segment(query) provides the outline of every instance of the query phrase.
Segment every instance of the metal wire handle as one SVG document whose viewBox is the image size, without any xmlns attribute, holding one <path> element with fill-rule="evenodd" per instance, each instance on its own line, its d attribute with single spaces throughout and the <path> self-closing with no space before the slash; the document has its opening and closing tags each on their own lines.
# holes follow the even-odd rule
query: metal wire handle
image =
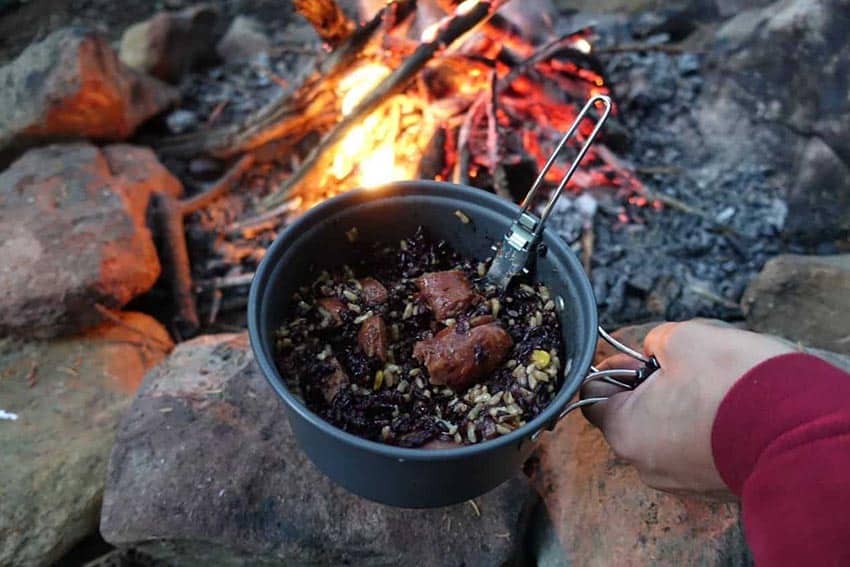
<svg viewBox="0 0 850 567">
<path fill-rule="evenodd" d="M 521 204 L 522 213 L 526 213 L 533 203 L 534 198 L 546 175 L 568 142 L 573 136 L 579 127 L 583 119 L 587 114 L 597 103 L 601 103 L 604 109 L 598 120 L 554 192 L 552 194 L 546 206 L 542 212 L 534 234 L 538 237 L 556 202 L 575 172 L 610 114 L 612 106 L 611 98 L 605 95 L 594 95 L 586 103 L 541 170 Z"/>
<path fill-rule="evenodd" d="M 539 173 L 534 183 L 521 204 L 521 211 L 506 233 L 485 277 L 486 280 L 500 289 L 507 289 L 513 277 L 524 270 L 533 247 L 539 238 L 555 204 L 593 142 L 611 112 L 612 104 L 611 99 L 604 95 L 595 95 L 588 100 Z M 566 173 L 562 178 L 539 217 L 530 211 L 534 198 L 546 175 L 568 142 L 577 131 L 583 119 L 597 103 L 601 103 L 604 108 L 593 129 L 581 147 Z"/>
<path fill-rule="evenodd" d="M 589 367 L 591 371 L 584 379 L 582 385 L 595 381 L 602 381 L 616 386 L 625 390 L 633 390 L 646 380 L 649 376 L 661 367 L 654 356 L 647 357 L 614 338 L 600 326 L 598 332 L 602 339 L 608 343 L 618 351 L 632 357 L 644 364 L 643 368 L 635 369 L 616 369 L 600 370 L 593 366 Z M 604 401 L 608 399 L 607 397 L 594 397 L 583 399 L 566 406 L 559 416 L 558 421 L 576 409 Z M 631 378 L 630 382 L 622 382 L 616 378 Z"/>
</svg>

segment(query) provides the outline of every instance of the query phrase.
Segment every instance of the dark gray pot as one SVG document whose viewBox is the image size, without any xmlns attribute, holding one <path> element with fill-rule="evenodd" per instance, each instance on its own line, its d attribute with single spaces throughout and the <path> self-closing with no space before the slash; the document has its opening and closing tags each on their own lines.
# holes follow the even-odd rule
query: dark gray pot
<svg viewBox="0 0 850 567">
<path fill-rule="evenodd" d="M 350 260 L 352 253 L 345 232 L 357 226 L 360 241 L 396 241 L 411 235 L 419 225 L 425 226 L 433 237 L 446 240 L 463 255 L 482 259 L 492 254 L 491 245 L 498 243 L 519 211 L 518 206 L 478 189 L 429 181 L 398 182 L 378 189 L 350 191 L 316 206 L 282 232 L 269 249 L 254 278 L 249 297 L 248 320 L 251 343 L 262 372 L 283 401 L 285 410 L 300 446 L 325 474 L 352 492 L 382 503 L 405 507 L 438 507 L 477 497 L 516 475 L 533 449 L 539 430 L 553 427 L 562 411 L 576 392 L 590 367 L 597 339 L 597 308 L 588 279 L 570 248 L 555 234 L 544 231 L 542 240 L 548 251 L 534 263 L 535 280 L 545 283 L 555 295 L 564 299 L 559 315 L 562 327 L 566 374 L 560 391 L 545 411 L 528 424 L 507 435 L 472 446 L 440 450 L 405 449 L 369 441 L 344 432 L 321 419 L 290 393 L 274 362 L 274 331 L 281 324 L 289 299 L 296 288 L 312 280 L 320 269 L 336 266 Z M 459 209 L 473 221 L 463 224 L 453 213 Z"/>
</svg>

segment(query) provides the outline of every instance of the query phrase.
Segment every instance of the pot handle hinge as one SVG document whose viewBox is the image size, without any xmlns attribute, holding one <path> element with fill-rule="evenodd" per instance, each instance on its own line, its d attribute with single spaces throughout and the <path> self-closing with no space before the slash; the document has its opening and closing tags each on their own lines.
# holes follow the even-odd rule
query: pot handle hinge
<svg viewBox="0 0 850 567">
<path fill-rule="evenodd" d="M 628 355 L 643 363 L 643 367 L 636 369 L 612 369 L 600 370 L 593 366 L 590 367 L 590 371 L 581 383 L 583 385 L 593 381 L 602 381 L 626 390 L 633 390 L 641 384 L 651 375 L 661 367 L 654 355 L 646 356 L 622 343 L 613 337 L 599 325 L 598 330 L 599 336 L 618 351 Z M 601 402 L 606 401 L 609 397 L 590 397 L 581 399 L 566 406 L 548 428 L 550 430 L 563 418 L 574 410 Z M 544 429 L 540 429 L 532 437 L 532 441 L 536 440 Z"/>
</svg>

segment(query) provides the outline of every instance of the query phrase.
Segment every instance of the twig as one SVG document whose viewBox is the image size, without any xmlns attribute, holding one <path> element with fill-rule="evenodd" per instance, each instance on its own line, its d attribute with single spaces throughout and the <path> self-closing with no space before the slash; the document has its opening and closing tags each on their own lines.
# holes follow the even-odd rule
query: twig
<svg viewBox="0 0 850 567">
<path fill-rule="evenodd" d="M 386 98 L 403 90 L 411 79 L 440 51 L 450 45 L 461 36 L 488 19 L 507 0 L 480 0 L 469 8 L 459 9 L 441 22 L 432 38 L 426 38 L 404 62 L 386 77 L 325 135 L 316 147 L 310 152 L 301 165 L 283 185 L 278 192 L 271 195 L 264 201 L 264 206 L 268 208 L 277 206 L 295 190 L 308 174 L 347 133 L 355 125 L 366 115 L 380 105 Z"/>
<path fill-rule="evenodd" d="M 677 166 L 666 166 L 662 165 L 660 166 L 639 166 L 635 167 L 635 172 L 639 174 L 650 175 L 677 175 L 684 172 L 684 168 Z"/>
<path fill-rule="evenodd" d="M 213 325 L 216 321 L 222 302 L 223 294 L 220 289 L 215 289 L 212 294 L 212 300 L 207 321 L 209 325 Z"/>
<path fill-rule="evenodd" d="M 453 177 L 453 182 L 465 185 L 469 184 L 469 169 L 471 153 L 468 146 L 475 117 L 481 107 L 486 103 L 487 97 L 487 93 L 481 93 L 470 106 L 458 131 L 457 148 L 457 153 L 458 157 Z"/>
<path fill-rule="evenodd" d="M 227 228 L 225 232 L 231 235 L 243 233 L 247 230 L 255 229 L 262 225 L 276 221 L 280 217 L 299 208 L 304 200 L 300 197 L 295 197 L 288 200 L 277 207 L 271 210 L 255 216 L 232 224 Z"/>
<path fill-rule="evenodd" d="M 31 388 L 35 386 L 38 380 L 37 377 L 37 373 L 39 366 L 38 362 L 33 361 L 29 370 L 26 377 L 26 381 L 29 388 Z"/>
<path fill-rule="evenodd" d="M 210 279 L 199 281 L 196 287 L 199 291 L 211 289 L 218 290 L 250 284 L 255 274 L 253 273 L 247 273 Z"/>
<path fill-rule="evenodd" d="M 178 199 L 164 192 L 156 192 L 154 196 L 154 212 L 158 234 L 162 237 L 161 256 L 167 277 L 171 284 L 172 292 L 176 306 L 175 322 L 177 333 L 181 338 L 193 335 L 200 326 L 192 290 L 191 270 L 184 228 L 182 207 Z"/>
<path fill-rule="evenodd" d="M 475 515 L 480 518 L 481 516 L 481 511 L 478 505 L 475 501 L 474 499 L 471 499 L 467 501 L 470 505 L 472 508 Z"/>
<path fill-rule="evenodd" d="M 229 102 L 229 98 L 219 101 L 210 113 L 206 121 L 206 126 L 210 126 L 214 124 L 220 116 L 226 106 Z"/>
<path fill-rule="evenodd" d="M 168 352 L 172 348 L 171 344 L 161 339 L 150 334 L 144 330 L 137 327 L 126 322 L 112 312 L 111 310 L 99 303 L 95 303 L 94 307 L 101 315 L 115 324 L 131 331 L 141 336 L 147 342 L 158 343 L 164 352 Z"/>
<path fill-rule="evenodd" d="M 498 77 L 495 69 L 491 73 L 490 87 L 488 90 L 488 96 L 486 108 L 487 112 L 487 122 L 488 126 L 487 135 L 487 143 L 488 153 L 493 181 L 493 186 L 496 194 L 508 199 L 512 199 L 506 173 L 502 163 L 501 154 L 500 139 L 498 129 L 497 111 L 498 99 L 497 91 Z"/>
<path fill-rule="evenodd" d="M 695 293 L 715 303 L 717 303 L 729 309 L 737 312 L 741 312 L 741 307 L 739 304 L 732 301 L 719 295 L 708 288 L 700 284 L 691 283 L 688 288 Z"/>
<path fill-rule="evenodd" d="M 254 163 L 254 155 L 247 154 L 241 158 L 217 181 L 206 191 L 188 199 L 180 201 L 180 211 L 183 216 L 197 211 L 205 207 L 232 189 L 235 184 L 241 179 L 243 175 Z"/>
<path fill-rule="evenodd" d="M 595 231 L 592 219 L 584 224 L 581 237 L 582 253 L 582 262 L 585 272 L 589 276 L 591 273 L 591 262 L 595 246 Z"/>
<path fill-rule="evenodd" d="M 661 44 L 639 43 L 633 43 L 631 44 L 624 44 L 606 47 L 594 48 L 592 52 L 598 55 L 603 54 L 609 54 L 629 52 L 660 52 L 674 54 L 689 53 L 699 53 L 699 51 L 693 51 L 683 46 L 676 44 Z"/>
</svg>

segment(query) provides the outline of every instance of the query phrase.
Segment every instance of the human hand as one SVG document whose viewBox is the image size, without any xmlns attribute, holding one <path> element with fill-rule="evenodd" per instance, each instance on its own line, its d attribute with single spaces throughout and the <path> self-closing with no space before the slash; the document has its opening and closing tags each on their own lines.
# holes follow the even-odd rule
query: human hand
<svg viewBox="0 0 850 567">
<path fill-rule="evenodd" d="M 714 419 L 721 401 L 738 379 L 749 370 L 765 360 L 794 350 L 790 345 L 776 338 L 700 321 L 662 324 L 651 331 L 644 340 L 644 351 L 657 357 L 661 368 L 633 391 L 625 391 L 602 382 L 591 382 L 582 389 L 582 397 L 610 396 L 609 400 L 583 408 L 587 419 L 601 429 L 616 455 L 632 464 L 647 485 L 662 490 L 681 493 L 698 493 L 709 496 L 730 496 L 729 491 L 716 469 L 712 453 L 711 434 Z M 639 368 L 641 363 L 626 355 L 616 355 L 605 360 L 599 368 Z"/>
</svg>

